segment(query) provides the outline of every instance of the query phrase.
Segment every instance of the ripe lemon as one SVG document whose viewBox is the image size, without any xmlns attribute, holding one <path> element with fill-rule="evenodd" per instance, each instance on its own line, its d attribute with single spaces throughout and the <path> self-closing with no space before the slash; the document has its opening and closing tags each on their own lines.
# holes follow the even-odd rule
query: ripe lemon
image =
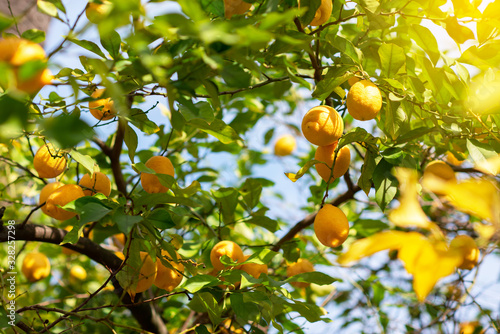
<svg viewBox="0 0 500 334">
<path fill-rule="evenodd" d="M 138 277 L 137 285 L 134 292 L 130 287 L 128 291 L 131 296 L 142 292 L 148 289 L 152 286 L 155 281 L 157 273 L 157 268 L 156 264 L 152 259 L 150 255 L 146 252 L 140 252 L 140 254 L 142 265 Z"/>
<path fill-rule="evenodd" d="M 165 290 L 169 292 L 176 288 L 179 285 L 183 278 L 184 266 L 178 261 L 182 258 L 177 254 L 177 258 L 175 261 L 166 250 L 162 250 L 162 254 L 163 258 L 169 262 L 174 269 L 167 267 L 161 263 L 161 260 L 157 259 L 156 263 L 157 267 L 157 275 L 154 283 L 157 287 Z"/>
<path fill-rule="evenodd" d="M 91 113 L 96 119 L 101 120 L 107 120 L 111 119 L 116 116 L 116 112 L 114 108 L 114 103 L 110 98 L 98 99 L 100 97 L 105 93 L 105 89 L 96 89 L 91 95 L 91 97 L 99 100 L 91 101 L 89 103 L 89 109 Z"/>
<path fill-rule="evenodd" d="M 446 157 L 447 162 L 451 164 L 456 166 L 460 166 L 463 162 L 465 160 L 460 160 L 456 158 L 454 154 L 450 152 L 447 152 L 447 159 Z"/>
<path fill-rule="evenodd" d="M 213 266 L 216 271 L 224 270 L 227 267 L 221 263 L 220 258 L 225 255 L 232 259 L 233 261 L 238 262 L 242 262 L 244 258 L 243 252 L 240 247 L 235 242 L 231 241 L 221 241 L 215 245 L 211 251 L 210 255 L 210 259 Z M 240 266 L 237 266 L 235 268 L 239 270 Z"/>
<path fill-rule="evenodd" d="M 362 121 L 370 120 L 376 117 L 382 106 L 382 96 L 380 90 L 375 84 L 368 80 L 360 80 L 351 86 L 350 90 L 349 90 L 346 103 L 349 114 L 355 119 Z"/>
<path fill-rule="evenodd" d="M 450 245 L 450 249 L 454 249 L 459 251 L 463 256 L 463 261 L 458 268 L 461 269 L 471 270 L 475 267 L 479 259 L 480 252 L 473 238 L 467 235 L 458 235 L 451 241 Z"/>
<path fill-rule="evenodd" d="M 124 248 L 126 242 L 126 238 L 124 233 L 113 235 L 112 238 L 113 243 L 117 248 L 122 249 Z"/>
<path fill-rule="evenodd" d="M 79 265 L 75 265 L 71 267 L 69 274 L 69 279 L 70 283 L 74 284 L 79 283 L 83 281 L 87 278 L 87 273 L 85 269 L 81 266 Z"/>
<path fill-rule="evenodd" d="M 46 68 L 46 69 L 41 70 L 31 77 L 30 78 L 22 79 L 17 74 L 17 89 L 25 92 L 29 94 L 32 94 L 37 92 L 46 85 L 51 84 L 54 78 L 50 70 Z"/>
<path fill-rule="evenodd" d="M 240 15 L 244 14 L 247 10 L 249 10 L 252 5 L 251 3 L 246 2 L 242 0 L 224 0 L 224 10 L 225 18 L 230 19 L 234 15 Z"/>
<path fill-rule="evenodd" d="M 83 193 L 87 196 L 91 196 L 97 193 L 103 193 L 106 197 L 110 195 L 111 191 L 111 183 L 108 177 L 104 173 L 100 172 L 95 172 L 92 176 L 92 178 L 89 174 L 85 174 L 82 178 L 79 183 L 80 186 L 84 187 Z"/>
<path fill-rule="evenodd" d="M 296 146 L 296 142 L 295 137 L 289 134 L 280 137 L 276 142 L 274 147 L 274 151 L 275 155 L 280 156 L 285 156 L 289 155 L 295 150 Z"/>
<path fill-rule="evenodd" d="M 325 246 L 334 248 L 340 246 L 347 238 L 349 231 L 349 223 L 347 218 L 341 209 L 330 204 L 325 204 L 318 212 L 314 221 L 314 230 L 317 238 Z"/>
<path fill-rule="evenodd" d="M 317 147 L 315 154 L 315 160 L 321 161 L 326 163 L 327 165 L 320 163 L 314 165 L 318 173 L 325 182 L 329 183 L 342 176 L 346 173 L 349 167 L 350 163 L 350 151 L 349 147 L 345 146 L 340 149 L 337 155 L 333 169 L 333 175 L 331 179 L 330 178 L 333 163 L 335 156 L 335 150 L 337 146 L 337 142 L 333 144 L 326 146 L 321 146 Z"/>
<path fill-rule="evenodd" d="M 24 259 L 22 265 L 22 272 L 27 279 L 31 282 L 35 282 L 39 280 L 43 279 L 49 276 L 51 267 L 49 260 L 45 254 L 37 252 L 33 252 L 27 254 Z"/>
<path fill-rule="evenodd" d="M 53 183 L 49 183 L 43 187 L 40 193 L 39 198 L 39 204 L 41 204 L 45 202 L 52 192 L 61 187 L 65 184 L 61 182 L 51 182 Z M 46 215 L 47 214 L 46 209 L 46 205 L 45 205 L 41 207 L 42 213 L 43 211 Z"/>
<path fill-rule="evenodd" d="M 89 2 L 85 11 L 86 16 L 89 21 L 96 24 L 100 22 L 106 18 L 110 13 L 112 9 L 112 4 L 110 1 L 104 0 L 100 0 L 101 3 L 93 2 Z"/>
<path fill-rule="evenodd" d="M 447 182 L 456 182 L 456 178 L 455 173 L 451 167 L 444 162 L 439 160 L 436 160 L 431 162 L 425 167 L 422 179 L 422 186 L 428 190 L 434 192 L 435 194 L 442 195 L 443 193 L 443 184 Z"/>
<path fill-rule="evenodd" d="M 161 174 L 165 174 L 173 176 L 175 175 L 174 167 L 169 158 L 162 156 L 152 156 L 145 164 L 145 166 L 153 170 L 157 173 Z M 145 191 L 149 193 L 163 193 L 168 192 L 169 188 L 162 185 L 158 177 L 154 174 L 146 173 L 141 173 L 141 184 Z"/>
<path fill-rule="evenodd" d="M 44 60 L 46 56 L 44 49 L 38 44 L 25 39 L 14 37 L 9 37 L 7 38 L 0 39 L 0 61 L 8 62 L 14 66 L 20 66 L 24 64 L 29 61 L 38 60 Z"/>
<path fill-rule="evenodd" d="M 319 7 L 316 11 L 315 15 L 313 19 L 309 24 L 312 26 L 318 26 L 323 24 L 327 22 L 331 15 L 333 7 L 332 0 L 321 0 L 321 3 Z M 298 3 L 300 9 L 300 0 Z"/>
<path fill-rule="evenodd" d="M 306 259 L 298 259 L 298 261 L 289 265 L 287 268 L 286 273 L 287 276 L 290 277 L 303 273 L 309 272 L 313 272 L 314 271 L 314 267 L 312 263 L 308 260 Z M 310 285 L 310 283 L 302 282 L 291 282 L 290 284 L 298 288 L 304 288 Z"/>
<path fill-rule="evenodd" d="M 476 329 L 480 329 L 481 327 L 479 322 L 477 321 L 472 321 L 470 322 L 466 322 L 460 323 L 460 327 L 459 332 L 461 334 L 470 334 L 477 333 L 482 334 L 486 331 L 483 329 L 480 331 L 476 331 Z"/>
<path fill-rule="evenodd" d="M 259 278 L 261 273 L 262 274 L 267 274 L 268 272 L 268 266 L 264 264 L 251 263 L 247 263 L 242 265 L 240 269 L 244 271 L 250 275 L 255 278 Z M 247 260 L 250 256 L 248 255 L 244 257 L 244 260 Z"/>
<path fill-rule="evenodd" d="M 81 197 L 84 197 L 84 194 L 81 188 L 77 185 L 69 184 L 70 185 L 65 185 L 57 189 L 50 194 L 46 201 L 46 214 L 55 219 L 60 220 L 66 220 L 74 217 L 77 213 L 65 210 L 57 206 L 63 206 Z"/>
<path fill-rule="evenodd" d="M 34 167 L 37 172 L 39 177 L 44 178 L 53 178 L 58 176 L 65 170 L 66 166 L 66 159 L 64 155 L 61 151 L 54 148 L 52 144 L 48 143 L 48 144 L 41 146 L 35 155 L 33 162 Z"/>
<path fill-rule="evenodd" d="M 342 136 L 343 128 L 344 130 L 343 120 L 335 109 L 329 106 L 324 105 L 310 109 L 303 118 L 301 127 L 304 137 L 311 143 L 318 146 L 325 146 L 330 145 L 337 141 Z"/>
<path fill-rule="evenodd" d="M 348 82 L 349 86 L 353 86 L 356 83 L 361 80 L 361 79 L 356 76 L 352 76 L 354 77 L 350 77 L 348 80 Z"/>
</svg>

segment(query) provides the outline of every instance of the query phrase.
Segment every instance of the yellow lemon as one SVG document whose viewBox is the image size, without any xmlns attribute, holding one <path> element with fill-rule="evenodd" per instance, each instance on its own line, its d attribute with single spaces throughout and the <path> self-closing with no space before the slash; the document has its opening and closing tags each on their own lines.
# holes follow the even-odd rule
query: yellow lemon
<svg viewBox="0 0 500 334">
<path fill-rule="evenodd" d="M 252 5 L 251 3 L 246 2 L 242 0 L 224 0 L 224 9 L 225 17 L 230 20 L 233 15 L 240 15 L 244 14 L 247 10 L 249 10 Z"/>
<path fill-rule="evenodd" d="M 89 21 L 96 24 L 104 20 L 110 13 L 112 9 L 112 4 L 110 1 L 104 0 L 100 0 L 101 3 L 95 2 L 89 2 L 85 11 L 86 16 Z"/>
<path fill-rule="evenodd" d="M 17 74 L 17 89 L 18 89 L 27 93 L 32 94 L 37 92 L 46 85 L 51 84 L 54 78 L 50 70 L 46 68 L 46 69 L 41 70 L 29 78 L 21 79 Z"/>
<path fill-rule="evenodd" d="M 24 64 L 29 61 L 38 60 L 44 60 L 46 56 L 44 49 L 38 44 L 22 38 L 12 37 L 0 39 L 0 61 L 10 62 L 9 63 L 14 66 L 20 66 Z"/>
<path fill-rule="evenodd" d="M 53 183 L 49 183 L 43 187 L 40 193 L 39 198 L 39 204 L 41 204 L 45 202 L 52 192 L 61 187 L 65 184 L 61 182 L 51 182 Z M 46 205 L 45 205 L 41 207 L 42 213 L 43 211 L 46 215 L 47 214 L 46 209 Z"/>
<path fill-rule="evenodd" d="M 312 26 L 318 26 L 323 24 L 327 22 L 330 17 L 331 16 L 333 7 L 332 0 L 321 0 L 321 3 L 318 9 L 316 10 L 315 15 L 313 19 L 309 24 Z M 299 2 L 299 9 L 300 7 L 300 0 Z"/>
<path fill-rule="evenodd" d="M 456 158 L 454 154 L 450 152 L 447 152 L 447 156 L 446 158 L 447 162 L 451 164 L 456 166 L 460 166 L 463 162 L 465 160 L 460 160 Z"/>
<path fill-rule="evenodd" d="M 135 294 L 142 292 L 150 288 L 154 284 L 157 273 L 157 268 L 155 263 L 147 252 L 141 252 L 140 255 L 142 263 L 142 266 L 140 270 L 137 285 L 135 290 Z"/>
<path fill-rule="evenodd" d="M 210 259 L 213 266 L 216 271 L 224 270 L 227 267 L 221 263 L 220 258 L 225 255 L 232 259 L 233 261 L 238 262 L 243 262 L 244 256 L 242 251 L 240 247 L 235 242 L 231 241 L 221 241 L 215 245 L 211 251 L 210 255 Z M 239 265 L 234 268 L 239 269 L 240 267 Z"/>
<path fill-rule="evenodd" d="M 482 334 L 486 331 L 483 329 L 480 331 L 476 331 L 476 329 L 480 329 L 481 327 L 479 322 L 477 321 L 472 321 L 470 322 L 466 322 L 460 323 L 460 325 L 459 334 L 470 334 L 477 333 Z"/>
<path fill-rule="evenodd" d="M 46 214 L 55 219 L 60 220 L 66 220 L 74 217 L 77 213 L 65 210 L 57 206 L 63 206 L 81 197 L 84 197 L 84 194 L 81 188 L 77 185 L 69 184 L 70 185 L 65 185 L 57 189 L 50 194 L 46 201 Z"/>
<path fill-rule="evenodd" d="M 250 275 L 255 278 L 259 278 L 261 274 L 267 274 L 268 272 L 268 266 L 264 264 L 250 263 L 246 263 L 242 265 L 240 269 L 244 271 Z M 250 256 L 248 255 L 244 257 L 244 260 L 247 260 Z"/>
<path fill-rule="evenodd" d="M 108 177 L 104 173 L 100 172 L 95 172 L 92 176 L 92 178 L 89 174 L 85 174 L 78 184 L 84 188 L 83 192 L 84 192 L 85 196 L 91 196 L 97 193 L 103 193 L 106 197 L 110 195 L 111 191 L 111 183 Z"/>
<path fill-rule="evenodd" d="M 289 155 L 295 150 L 296 146 L 296 142 L 295 137 L 289 134 L 279 137 L 275 144 L 274 149 L 274 151 L 275 155 L 280 156 L 285 156 Z"/>
<path fill-rule="evenodd" d="M 326 146 L 319 146 L 316 150 L 314 159 L 326 163 L 327 165 L 320 163 L 314 165 L 318 173 L 325 182 L 329 183 L 342 176 L 346 173 L 349 167 L 351 158 L 350 153 L 349 147 L 345 146 L 340 149 L 337 155 L 333 169 L 333 174 L 331 180 L 330 178 L 332 171 L 332 167 L 335 156 L 335 150 L 337 146 L 337 142 L 333 144 Z"/>
<path fill-rule="evenodd" d="M 334 248 L 339 246 L 346 240 L 349 233 L 349 223 L 347 218 L 341 209 L 330 204 L 325 204 L 318 212 L 314 221 L 314 228 L 315 234 L 319 241 L 325 246 Z"/>
<path fill-rule="evenodd" d="M 175 175 L 174 167 L 169 158 L 162 156 L 153 156 L 145 163 L 146 167 L 151 169 L 160 174 L 165 174 L 173 176 Z M 155 174 L 145 173 L 141 173 L 141 184 L 144 190 L 149 193 L 164 193 L 170 189 L 161 184 L 159 178 Z"/>
<path fill-rule="evenodd" d="M 479 259 L 480 252 L 474 240 L 470 236 L 466 235 L 458 235 L 451 241 L 450 245 L 450 249 L 459 251 L 463 256 L 463 261 L 458 268 L 461 269 L 471 270 L 475 267 Z"/>
<path fill-rule="evenodd" d="M 111 119 L 116 116 L 116 112 L 114 106 L 114 102 L 109 98 L 99 99 L 104 93 L 106 89 L 98 89 L 94 91 L 91 95 L 92 98 L 98 99 L 99 100 L 91 101 L 89 103 L 89 109 L 91 113 L 96 119 L 101 120 L 107 120 Z"/>
<path fill-rule="evenodd" d="M 70 283 L 75 284 L 84 281 L 87 277 L 87 273 L 85 269 L 81 266 L 79 265 L 75 265 L 70 268 L 69 276 L 70 274 L 69 279 Z"/>
<path fill-rule="evenodd" d="M 362 121 L 370 120 L 376 117 L 382 106 L 382 96 L 380 90 L 375 84 L 368 80 L 360 80 L 351 86 L 350 90 L 349 90 L 346 103 L 349 114 L 355 119 Z"/>
<path fill-rule="evenodd" d="M 31 282 L 35 282 L 49 276 L 51 267 L 49 260 L 46 255 L 38 252 L 33 252 L 27 254 L 24 259 L 22 265 L 22 272 L 27 279 Z"/>
<path fill-rule="evenodd" d="M 309 272 L 313 272 L 314 270 L 314 266 L 309 260 L 300 258 L 297 262 L 290 264 L 287 268 L 286 273 L 288 277 L 290 277 L 303 273 Z M 290 284 L 298 288 L 304 288 L 310 285 L 310 283 L 300 282 L 291 282 Z"/>
<path fill-rule="evenodd" d="M 311 143 L 318 146 L 326 146 L 335 143 L 342 136 L 343 128 L 344 130 L 343 120 L 335 109 L 329 106 L 324 105 L 310 109 L 303 118 L 301 127 L 304 137 Z"/>
<path fill-rule="evenodd" d="M 176 288 L 183 279 L 184 265 L 178 261 L 182 258 L 177 254 L 177 258 L 175 261 L 166 250 L 162 250 L 162 257 L 172 265 L 173 269 L 166 266 L 162 264 L 160 259 L 157 259 L 156 263 L 157 265 L 157 274 L 154 285 L 169 292 Z"/>
<path fill-rule="evenodd" d="M 65 170 L 66 166 L 66 159 L 64 155 L 60 150 L 56 150 L 51 143 L 41 146 L 35 155 L 33 162 L 34 167 L 37 172 L 39 177 L 44 178 L 53 178 L 58 176 Z"/>
<path fill-rule="evenodd" d="M 449 165 L 444 162 L 439 160 L 436 160 L 431 162 L 425 167 L 422 179 L 422 186 L 428 190 L 434 192 L 435 194 L 442 195 L 444 192 L 444 184 L 448 182 L 456 183 L 456 178 L 455 173 Z"/>
</svg>

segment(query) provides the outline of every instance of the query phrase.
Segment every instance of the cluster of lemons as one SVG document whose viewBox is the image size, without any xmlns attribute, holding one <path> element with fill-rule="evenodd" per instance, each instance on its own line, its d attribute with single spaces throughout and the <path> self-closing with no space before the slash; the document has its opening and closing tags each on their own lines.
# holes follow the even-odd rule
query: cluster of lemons
<svg viewBox="0 0 500 334">
<path fill-rule="evenodd" d="M 51 83 L 53 79 L 51 72 L 47 67 L 47 57 L 43 48 L 38 44 L 22 38 L 16 37 L 0 38 L 0 62 L 5 63 L 12 69 L 13 78 L 9 78 L 8 82 L 2 83 L 3 88 L 6 89 L 14 87 L 18 90 L 30 94 L 36 93 L 44 86 Z"/>
</svg>

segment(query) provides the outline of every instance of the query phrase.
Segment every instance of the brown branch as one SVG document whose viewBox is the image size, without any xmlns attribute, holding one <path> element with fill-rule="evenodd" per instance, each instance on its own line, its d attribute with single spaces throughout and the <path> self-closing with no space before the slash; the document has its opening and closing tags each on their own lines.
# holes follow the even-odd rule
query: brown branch
<svg viewBox="0 0 500 334">
<path fill-rule="evenodd" d="M 86 238 L 80 238 L 76 244 L 63 244 L 62 246 L 73 250 L 85 255 L 96 262 L 102 265 L 112 273 L 119 269 L 122 264 L 122 260 L 117 257 L 114 253 L 106 249 Z M 48 226 L 37 225 L 28 223 L 22 229 L 19 225 L 15 225 L 16 237 L 16 241 L 36 241 L 50 243 L 58 245 L 63 241 L 64 237 L 68 232 L 64 230 Z M 127 307 L 143 329 L 154 333 L 167 334 L 167 330 L 165 325 L 159 314 L 155 311 L 152 305 L 147 303 L 133 304 L 127 294 L 124 299 L 124 304 L 131 304 Z M 0 243 L 8 241 L 8 229 L 4 226 L 0 226 Z M 121 294 L 123 291 L 116 279 L 113 279 L 113 284 L 117 293 Z"/>
<path fill-rule="evenodd" d="M 279 251 L 283 244 L 293 239 L 295 235 L 304 229 L 313 224 L 317 213 L 316 212 L 308 215 L 302 220 L 295 225 L 274 245 L 272 249 L 274 251 Z M 348 190 L 330 202 L 333 206 L 338 206 L 347 201 L 354 198 L 354 195 L 362 189 L 357 185 L 352 185 L 349 177 L 347 172 L 345 178 L 348 185 Z"/>
</svg>

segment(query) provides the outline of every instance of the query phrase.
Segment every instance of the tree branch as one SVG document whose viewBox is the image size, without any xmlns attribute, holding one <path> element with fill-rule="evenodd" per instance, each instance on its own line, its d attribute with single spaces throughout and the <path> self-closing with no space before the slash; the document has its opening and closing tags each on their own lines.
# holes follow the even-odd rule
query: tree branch
<svg viewBox="0 0 500 334">
<path fill-rule="evenodd" d="M 64 244 L 61 246 L 71 249 L 87 256 L 96 262 L 102 265 L 112 273 L 120 268 L 122 261 L 112 252 L 106 249 L 86 238 L 80 238 L 76 244 Z M 131 300 L 127 293 L 123 301 L 143 329 L 153 333 L 168 334 L 166 327 L 160 316 L 154 309 L 152 304 L 142 303 L 134 304 Z M 27 224 L 22 228 L 19 224 L 15 226 L 16 241 L 36 241 L 50 243 L 58 245 L 63 241 L 64 237 L 68 232 L 64 230 L 48 226 L 44 226 L 32 224 Z M 0 243 L 8 241 L 8 229 L 4 226 L 0 226 Z M 112 279 L 116 293 L 121 294 L 123 290 L 116 279 Z"/>
</svg>

